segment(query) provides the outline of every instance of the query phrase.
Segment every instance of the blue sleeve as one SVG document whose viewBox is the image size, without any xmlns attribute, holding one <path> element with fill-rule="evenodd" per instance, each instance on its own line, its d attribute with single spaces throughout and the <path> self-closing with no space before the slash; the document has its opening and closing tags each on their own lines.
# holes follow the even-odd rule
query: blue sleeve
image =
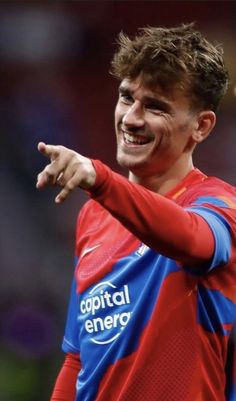
<svg viewBox="0 0 236 401">
<path fill-rule="evenodd" d="M 70 299 L 68 311 L 65 332 L 62 345 L 62 350 L 67 353 L 68 352 L 77 353 L 80 351 L 78 338 L 79 338 L 78 320 L 77 320 L 79 304 L 78 299 L 78 295 L 76 291 L 76 282 L 74 277 L 72 283 Z"/>
<path fill-rule="evenodd" d="M 213 233 L 214 238 L 215 242 L 215 247 L 214 254 L 209 267 L 208 271 L 212 269 L 217 266 L 227 264 L 231 256 L 231 245 L 230 228 L 229 224 L 225 218 L 218 212 L 205 206 L 191 206 L 193 207 L 186 209 L 193 212 L 203 217 L 210 227 Z"/>
</svg>

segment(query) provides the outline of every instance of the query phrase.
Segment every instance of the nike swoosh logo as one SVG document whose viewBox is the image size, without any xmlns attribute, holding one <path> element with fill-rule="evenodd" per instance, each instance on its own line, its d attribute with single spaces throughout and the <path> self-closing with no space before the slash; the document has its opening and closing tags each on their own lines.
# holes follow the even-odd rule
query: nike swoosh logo
<svg viewBox="0 0 236 401">
<path fill-rule="evenodd" d="M 100 242 L 99 244 L 97 244 L 91 247 L 87 248 L 83 250 L 80 256 L 80 258 L 82 258 L 87 254 L 93 251 L 102 245 Z"/>
</svg>

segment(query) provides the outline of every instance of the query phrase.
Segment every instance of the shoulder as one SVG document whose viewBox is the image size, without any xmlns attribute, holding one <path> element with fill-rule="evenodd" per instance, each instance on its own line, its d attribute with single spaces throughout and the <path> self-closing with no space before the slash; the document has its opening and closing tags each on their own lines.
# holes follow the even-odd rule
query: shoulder
<svg viewBox="0 0 236 401">
<path fill-rule="evenodd" d="M 236 209 L 236 188 L 230 184 L 216 177 L 206 177 L 202 181 L 189 186 L 187 190 L 183 195 L 181 201 L 185 205 L 183 206 L 188 206 L 192 204 L 202 204 L 206 203 L 215 204 L 216 206 L 220 206 L 228 208 Z"/>
<path fill-rule="evenodd" d="M 206 179 L 200 184 L 199 185 L 199 189 L 201 189 L 207 192 L 212 193 L 226 193 L 233 196 L 236 196 L 236 187 L 216 177 L 206 177 Z"/>
</svg>

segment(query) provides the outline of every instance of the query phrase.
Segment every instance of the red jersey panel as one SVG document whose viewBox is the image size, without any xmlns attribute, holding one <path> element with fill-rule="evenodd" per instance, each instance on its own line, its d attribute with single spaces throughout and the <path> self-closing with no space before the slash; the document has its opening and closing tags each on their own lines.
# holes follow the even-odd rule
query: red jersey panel
<svg viewBox="0 0 236 401">
<path fill-rule="evenodd" d="M 82 368 L 78 375 L 76 401 L 235 401 L 235 391 L 233 375 L 233 330 L 235 326 L 236 308 L 235 292 L 236 284 L 235 266 L 236 190 L 218 179 L 205 177 L 198 169 L 193 171 L 172 191 L 165 198 L 128 181 L 100 163 L 95 162 L 98 177 L 96 185 L 91 194 L 93 198 L 82 209 L 78 220 L 76 246 L 76 266 L 63 348 L 65 352 L 80 352 Z M 206 262 L 207 248 L 197 236 L 199 220 L 206 222 L 214 241 L 214 255 Z M 160 211 L 165 207 L 172 213 L 164 219 Z M 194 246 L 188 240 L 188 234 L 192 230 L 191 236 Z"/>
</svg>

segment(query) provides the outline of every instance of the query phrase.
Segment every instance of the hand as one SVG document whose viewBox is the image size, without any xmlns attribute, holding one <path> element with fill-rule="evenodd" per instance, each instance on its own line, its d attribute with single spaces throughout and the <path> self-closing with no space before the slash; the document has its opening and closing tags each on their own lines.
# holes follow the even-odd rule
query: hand
<svg viewBox="0 0 236 401">
<path fill-rule="evenodd" d="M 50 159 L 50 164 L 47 165 L 42 172 L 38 174 L 36 187 L 40 189 L 46 186 L 53 186 L 57 185 L 63 188 L 55 199 L 55 203 L 61 203 L 68 197 L 69 193 L 77 187 L 84 189 L 88 189 L 94 185 L 96 178 L 96 172 L 90 159 L 83 156 L 63 146 L 57 145 L 47 145 L 41 141 L 38 145 L 38 150 L 44 155 Z"/>
</svg>

